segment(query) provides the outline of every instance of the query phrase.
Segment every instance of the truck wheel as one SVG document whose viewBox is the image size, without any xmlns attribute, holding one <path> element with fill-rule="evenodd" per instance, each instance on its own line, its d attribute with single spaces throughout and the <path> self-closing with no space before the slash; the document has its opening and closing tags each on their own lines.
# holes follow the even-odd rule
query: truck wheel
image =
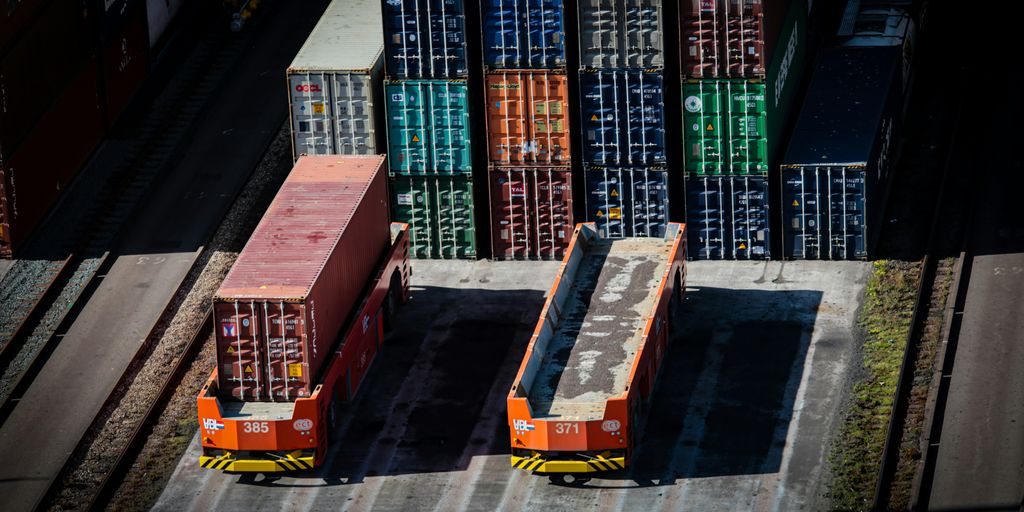
<svg viewBox="0 0 1024 512">
<path fill-rule="evenodd" d="M 400 277 L 397 273 L 393 273 L 387 295 L 384 300 L 383 309 L 384 323 L 384 327 L 386 331 L 392 330 L 394 326 L 394 319 L 397 309 L 402 286 Z"/>
</svg>

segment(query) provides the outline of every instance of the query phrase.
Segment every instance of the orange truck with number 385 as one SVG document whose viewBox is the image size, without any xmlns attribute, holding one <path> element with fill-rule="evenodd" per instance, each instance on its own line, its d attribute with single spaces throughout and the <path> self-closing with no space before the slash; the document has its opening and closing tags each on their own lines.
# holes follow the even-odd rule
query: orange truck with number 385
<svg viewBox="0 0 1024 512">
<path fill-rule="evenodd" d="M 311 469 L 323 463 L 339 404 L 353 398 L 384 340 L 384 330 L 399 303 L 406 302 L 410 277 L 408 224 L 389 223 L 385 160 L 382 156 L 301 156 L 214 297 L 213 310 L 218 365 L 198 396 L 198 414 L 203 453 L 199 462 L 205 468 L 241 472 L 269 472 Z"/>
<path fill-rule="evenodd" d="M 578 224 L 557 276 L 549 292 L 539 320 L 507 400 L 513 467 L 559 478 L 626 469 L 641 433 L 656 377 L 665 355 L 671 326 L 685 290 L 686 233 L 684 224 L 668 223 L 664 237 L 603 239 L 593 223 Z"/>
</svg>

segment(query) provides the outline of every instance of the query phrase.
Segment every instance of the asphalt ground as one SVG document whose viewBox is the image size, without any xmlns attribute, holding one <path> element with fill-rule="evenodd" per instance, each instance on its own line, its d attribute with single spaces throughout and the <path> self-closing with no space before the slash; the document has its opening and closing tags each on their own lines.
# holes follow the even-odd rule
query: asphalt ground
<svg viewBox="0 0 1024 512">
<path fill-rule="evenodd" d="M 948 393 L 936 407 L 941 427 L 937 441 L 938 448 L 931 480 L 924 484 L 929 492 L 926 501 L 929 510 L 1020 510 L 1024 501 L 1024 371 L 1024 229 L 1021 221 L 1019 191 L 1024 184 L 1024 158 L 1014 151 L 1016 140 L 1008 125 L 1024 114 L 1024 103 L 1017 92 L 1024 73 L 1013 69 L 978 82 L 1000 101 L 1000 107 L 986 127 L 980 162 L 972 171 L 978 180 L 964 266 L 969 277 L 958 335 L 949 342 L 955 347 L 946 357 L 944 364 L 949 375 Z"/>
<path fill-rule="evenodd" d="M 5 259 L 0 259 L 0 280 L 5 275 L 13 263 L 13 260 Z"/>
<path fill-rule="evenodd" d="M 519 510 L 814 510 L 828 507 L 823 498 L 827 453 L 857 358 L 856 318 L 871 265 L 851 262 L 691 262 L 681 322 L 659 378 L 646 431 L 630 471 L 596 478 L 576 487 L 555 484 L 543 477 L 510 468 L 505 399 L 557 269 L 556 262 L 464 262 L 414 261 L 412 300 L 399 311 L 396 330 L 391 333 L 360 394 L 344 413 L 325 465 L 315 471 L 284 476 L 227 474 L 198 468 L 198 438 L 181 459 L 155 510 Z"/>
<path fill-rule="evenodd" d="M 327 2 L 305 2 L 267 11 L 266 22 L 251 24 L 252 42 L 212 99 L 193 134 L 186 153 L 157 180 L 152 197 L 134 215 L 108 259 L 110 263 L 99 284 L 0 430 L 0 453 L 15 463 L 0 468 L 0 495 L 5 496 L 3 510 L 28 510 L 37 502 L 76 445 L 182 281 L 285 118 L 287 110 L 284 87 L 284 71 L 304 39 L 294 35 L 309 33 Z"/>
</svg>

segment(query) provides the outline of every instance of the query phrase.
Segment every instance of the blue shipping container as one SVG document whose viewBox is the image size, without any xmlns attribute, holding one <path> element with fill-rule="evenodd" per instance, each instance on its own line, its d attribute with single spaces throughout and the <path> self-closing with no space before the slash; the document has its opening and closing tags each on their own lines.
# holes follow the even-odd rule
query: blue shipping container
<svg viewBox="0 0 1024 512">
<path fill-rule="evenodd" d="M 563 4 L 562 0 L 482 0 L 483 53 L 485 67 L 489 69 L 560 68 L 565 66 L 565 58 Z"/>
<path fill-rule="evenodd" d="M 586 168 L 584 175 L 587 194 L 587 211 L 588 221 L 595 222 L 602 236 L 611 238 L 634 237 L 664 237 L 669 211 L 668 174 L 663 167 L 621 168 L 596 168 Z"/>
<path fill-rule="evenodd" d="M 783 185 L 783 222 L 790 222 L 783 226 L 784 253 L 788 259 L 824 259 L 835 260 L 867 258 L 868 223 L 866 216 L 866 198 L 875 199 L 867 194 L 868 175 L 863 167 L 831 166 L 811 167 L 782 168 Z"/>
<path fill-rule="evenodd" d="M 663 97 L 663 74 L 661 70 L 619 69 L 586 69 L 580 73 L 581 121 L 584 136 L 583 159 L 585 164 L 611 166 L 640 166 L 666 162 Z"/>
<path fill-rule="evenodd" d="M 687 204 L 686 224 L 689 235 L 689 254 L 699 259 L 721 260 L 725 259 L 752 260 L 770 259 L 769 241 L 768 177 L 758 176 L 688 176 L 685 181 Z"/>
<path fill-rule="evenodd" d="M 470 147 L 471 140 L 469 114 L 468 89 L 465 80 L 409 80 L 388 82 L 385 87 L 388 123 L 388 154 L 390 173 L 395 174 L 419 175 L 454 174 L 469 174 L 472 169 Z"/>
<path fill-rule="evenodd" d="M 463 0 L 385 0 L 383 12 L 386 74 L 392 78 L 464 78 L 468 76 L 466 45 L 465 18 Z"/>
</svg>

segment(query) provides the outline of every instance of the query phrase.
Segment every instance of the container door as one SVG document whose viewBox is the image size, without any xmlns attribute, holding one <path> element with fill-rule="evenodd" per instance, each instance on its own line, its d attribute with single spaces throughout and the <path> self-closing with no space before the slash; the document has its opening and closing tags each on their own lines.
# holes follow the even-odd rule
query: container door
<svg viewBox="0 0 1024 512">
<path fill-rule="evenodd" d="M 625 55 L 623 55 L 624 67 L 649 68 L 664 66 L 662 42 L 662 0 L 639 0 L 625 2 L 624 16 L 622 17 Z"/>
<path fill-rule="evenodd" d="M 720 50 L 721 46 L 719 38 L 721 31 L 720 26 L 724 24 L 725 20 L 720 19 L 718 10 L 716 6 L 717 0 L 685 0 L 680 4 L 681 24 L 681 47 L 682 70 L 684 78 L 713 78 L 721 76 Z"/>
<path fill-rule="evenodd" d="M 763 5 L 760 0 L 728 0 L 723 2 L 725 23 L 725 28 L 723 36 L 725 46 L 726 64 L 725 76 L 741 78 L 763 77 L 766 72 L 766 68 L 764 56 L 764 39 L 763 26 L 764 22 Z M 779 7 L 785 8 L 788 6 L 780 5 Z"/>
<path fill-rule="evenodd" d="M 588 221 L 595 222 L 598 231 L 604 238 L 621 238 L 626 236 L 623 226 L 622 216 L 624 195 L 621 179 L 622 173 L 618 170 L 606 168 L 587 168 L 584 176 L 587 193 L 587 209 Z"/>
<path fill-rule="evenodd" d="M 388 84 L 386 90 L 388 107 L 389 163 L 391 172 L 424 174 L 430 165 L 427 157 L 428 131 L 427 118 L 429 98 L 426 87 L 416 82 Z"/>
<path fill-rule="evenodd" d="M 428 117 L 429 129 L 426 134 L 429 140 L 427 150 L 430 155 L 426 171 L 430 172 L 450 174 L 471 172 L 471 160 L 469 148 L 470 138 L 468 112 L 467 85 L 463 82 L 445 82 L 430 84 L 430 113 Z"/>
<path fill-rule="evenodd" d="M 579 7 L 579 15 L 580 63 L 582 67 L 599 68 L 606 68 L 623 67 L 619 59 L 621 34 L 620 15 L 616 5 L 618 0 L 580 0 Z"/>
<path fill-rule="evenodd" d="M 518 23 L 521 16 L 520 11 L 523 7 L 521 0 L 482 0 L 482 12 L 483 46 L 484 64 L 486 68 L 509 68 L 530 67 L 520 65 L 522 57 L 523 46 L 519 40 L 520 34 Z"/>
<path fill-rule="evenodd" d="M 331 86 L 325 74 L 292 73 L 289 77 L 291 105 L 294 158 L 303 155 L 323 155 L 334 154 L 335 148 L 333 144 L 335 137 L 332 131 L 333 106 L 330 97 Z"/>
<path fill-rule="evenodd" d="M 586 71 L 581 74 L 582 112 L 585 139 L 588 145 L 584 148 L 584 162 L 596 165 L 646 165 L 665 162 L 664 125 L 662 103 L 662 76 L 660 71 L 629 70 L 625 71 Z"/>
<path fill-rule="evenodd" d="M 445 178 L 436 179 L 435 189 L 437 209 L 436 213 L 438 230 L 437 239 L 439 243 L 436 251 L 437 257 L 443 259 L 476 258 L 475 243 L 474 212 L 472 196 L 472 184 L 468 178 L 461 177 Z"/>
<path fill-rule="evenodd" d="M 694 176 L 687 177 L 685 183 L 687 202 L 686 201 L 687 213 L 686 218 L 689 241 L 688 245 L 695 257 L 699 259 L 722 259 L 726 258 L 725 247 L 726 243 L 724 229 L 727 224 L 723 195 L 723 182 L 721 177 Z"/>
<path fill-rule="evenodd" d="M 691 84 L 684 84 L 683 89 L 683 119 L 684 127 L 685 163 L 684 168 L 687 173 L 710 175 L 722 174 L 726 172 L 725 152 L 723 146 L 723 134 L 727 123 L 723 122 L 723 115 L 728 107 L 723 102 L 718 81 L 704 80 Z"/>
<path fill-rule="evenodd" d="M 429 213 L 434 208 L 433 201 L 434 197 L 427 192 L 430 188 L 428 178 L 412 177 L 394 177 L 391 189 L 394 196 L 392 203 L 394 221 L 410 223 L 410 243 L 412 255 L 417 258 L 431 258 L 433 254 L 433 233 L 437 231 L 434 225 L 434 216 Z"/>
<path fill-rule="evenodd" d="M 745 80 L 722 82 L 726 87 L 722 99 L 726 102 L 728 124 L 724 126 L 729 146 L 726 152 L 728 160 L 728 169 L 731 174 L 762 174 L 768 172 L 765 100 L 765 88 L 763 84 L 754 84 Z"/>
<path fill-rule="evenodd" d="M 629 71 L 624 73 L 625 82 L 623 91 L 625 104 L 629 110 L 623 111 L 620 107 L 620 114 L 627 125 L 623 131 L 627 137 L 628 154 L 624 156 L 628 165 L 640 165 L 664 162 L 666 158 L 665 153 L 662 82 L 661 72 Z"/>
<path fill-rule="evenodd" d="M 249 401 L 267 400 L 270 396 L 267 378 L 267 352 L 263 342 L 259 308 L 256 303 L 247 301 L 216 302 L 215 309 L 218 371 L 221 394 L 240 400 Z"/>
<path fill-rule="evenodd" d="M 565 65 L 566 61 L 565 52 L 563 20 L 563 2 L 559 0 L 541 0 L 535 5 L 530 5 L 528 9 L 529 18 L 524 28 L 525 35 L 519 41 L 525 40 L 528 44 L 525 60 L 520 60 L 519 67 L 528 68 L 557 68 Z M 531 0 L 521 0 L 526 4 L 532 4 Z"/>
<path fill-rule="evenodd" d="M 397 78 L 417 78 L 428 74 L 427 67 L 429 63 L 423 60 L 423 46 L 426 39 L 420 36 L 427 31 L 427 27 L 423 23 L 423 17 L 420 12 L 422 5 L 427 2 L 420 0 L 392 0 L 383 3 L 383 8 L 385 55 L 385 64 L 388 75 Z"/>
<path fill-rule="evenodd" d="M 493 230 L 492 239 L 493 257 L 501 259 L 526 259 L 533 253 L 535 240 L 532 234 L 533 230 L 530 205 L 531 199 L 526 192 L 530 189 L 527 178 L 528 171 L 517 169 L 495 169 L 490 172 L 491 179 L 492 209 L 492 224 Z"/>
<path fill-rule="evenodd" d="M 465 16 L 463 12 L 463 0 L 419 0 L 420 8 L 426 15 L 424 26 L 429 27 L 428 32 L 422 35 L 429 41 L 430 62 L 423 78 L 459 78 L 468 76 L 468 65 L 466 54 Z"/>
<path fill-rule="evenodd" d="M 730 203 L 727 211 L 731 212 L 731 251 L 733 259 L 767 259 L 769 255 L 769 221 L 767 195 L 767 177 L 735 176 L 727 178 L 731 186 Z"/>
<path fill-rule="evenodd" d="M 567 102 L 568 92 L 566 75 L 543 72 L 529 73 L 528 92 L 529 105 L 528 116 L 528 127 L 529 135 L 523 149 L 523 163 L 531 163 L 545 165 L 551 165 L 569 162 L 568 106 Z"/>
<path fill-rule="evenodd" d="M 627 195 L 629 202 L 629 228 L 627 236 L 664 238 L 668 217 L 668 173 L 662 168 L 638 169 L 629 171 L 627 176 L 632 182 Z"/>
<path fill-rule="evenodd" d="M 331 83 L 333 94 L 333 109 L 336 135 L 335 146 L 336 154 L 351 155 L 366 155 L 377 154 L 374 137 L 372 102 L 372 87 L 369 76 L 364 74 L 340 73 L 331 75 Z"/>
<path fill-rule="evenodd" d="M 533 209 L 535 232 L 533 244 L 537 250 L 529 256 L 544 259 L 561 259 L 569 243 L 573 229 L 572 208 L 572 194 L 570 173 L 566 170 L 539 169 L 531 172 L 533 185 Z"/>
<path fill-rule="evenodd" d="M 312 375 L 311 374 L 312 362 L 307 358 L 317 349 L 304 337 L 304 309 L 303 305 L 280 302 L 263 302 L 261 314 L 263 321 L 262 330 L 266 334 L 265 339 L 267 386 L 270 392 L 270 399 L 274 401 L 288 401 L 310 396 Z"/>
<path fill-rule="evenodd" d="M 782 203 L 783 241 L 784 257 L 790 259 L 816 259 L 820 257 L 822 244 L 825 234 L 826 224 L 822 222 L 823 212 L 819 196 L 819 173 L 825 169 L 812 167 L 799 167 L 782 169 Z"/>
<path fill-rule="evenodd" d="M 527 144 L 526 109 L 525 99 L 526 87 L 522 79 L 522 74 L 516 72 L 510 73 L 503 72 L 486 75 L 488 105 L 487 114 L 489 158 L 491 162 L 507 165 L 524 162 L 525 152 L 530 149 Z"/>
<path fill-rule="evenodd" d="M 860 169 L 843 167 L 831 169 L 828 177 L 829 221 L 829 259 L 838 260 L 866 259 L 867 255 L 866 240 L 867 240 L 864 195 L 865 190 L 864 171 Z"/>
<path fill-rule="evenodd" d="M 583 122 L 585 143 L 583 151 L 584 163 L 599 165 L 619 165 L 620 148 L 618 147 L 619 135 L 618 89 L 617 76 L 614 72 L 589 70 L 581 73 L 581 111 Z"/>
</svg>

